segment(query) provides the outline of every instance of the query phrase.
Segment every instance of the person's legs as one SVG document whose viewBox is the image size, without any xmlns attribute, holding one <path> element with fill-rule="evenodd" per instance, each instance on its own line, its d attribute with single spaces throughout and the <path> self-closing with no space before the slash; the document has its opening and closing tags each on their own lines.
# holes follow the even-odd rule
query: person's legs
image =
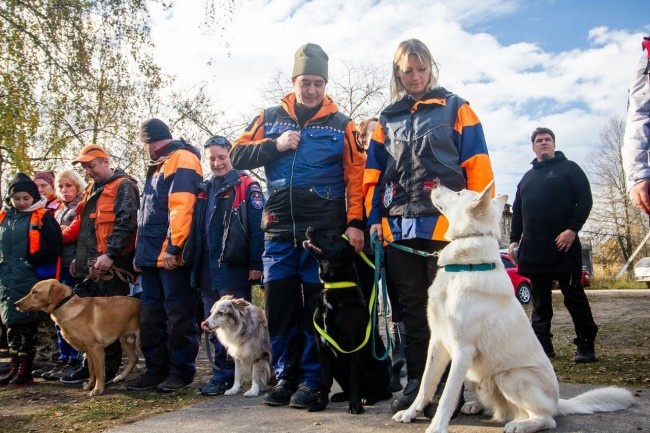
<svg viewBox="0 0 650 433">
<path fill-rule="evenodd" d="M 297 389 L 300 379 L 300 362 L 304 345 L 304 337 L 300 325 L 302 305 L 301 283 L 297 271 L 299 264 L 299 256 L 291 243 L 285 242 L 266 241 L 263 258 L 264 266 L 264 281 L 266 312 L 271 343 L 271 365 L 279 383 L 265 396 L 263 402 L 268 405 L 277 406 L 288 404 L 291 396 Z"/>
<path fill-rule="evenodd" d="M 531 277 L 531 302 L 532 306 L 531 325 L 534 332 L 541 344 L 545 352 L 549 358 L 554 357 L 555 354 L 552 342 L 551 323 L 553 315 L 552 298 L 552 293 L 553 275 L 540 274 Z"/>
<path fill-rule="evenodd" d="M 170 367 L 170 357 L 167 343 L 168 339 L 167 320 L 167 315 L 165 310 L 163 286 L 159 275 L 160 269 L 153 267 L 142 267 L 141 272 L 141 308 L 140 317 L 141 349 L 144 356 L 147 370 L 140 378 L 127 382 L 127 389 L 134 390 L 150 389 L 155 387 L 167 377 Z M 182 288 L 189 291 L 187 287 Z"/>
<path fill-rule="evenodd" d="M 430 335 L 427 316 L 428 290 L 437 272 L 437 257 L 423 257 L 388 246 L 387 257 L 388 266 L 391 270 L 391 277 L 394 285 L 397 290 L 402 311 L 401 317 L 405 327 L 406 333 L 404 352 L 407 368 L 407 384 L 402 394 L 393 400 L 390 408 L 395 412 L 407 408 L 416 397 L 425 366 Z M 417 250 L 426 251 L 430 253 L 440 250 L 448 243 L 423 239 L 410 239 L 397 242 L 400 244 Z"/>
<path fill-rule="evenodd" d="M 164 307 L 167 319 L 167 350 L 169 354 L 168 362 L 171 362 L 168 378 L 177 378 L 185 384 L 190 384 L 193 380 L 196 370 L 196 357 L 198 353 L 198 337 L 196 321 L 196 314 L 197 292 L 189 288 L 189 272 L 187 268 L 181 267 L 170 271 L 163 269 L 158 270 L 164 294 Z M 157 389 L 164 391 L 160 385 Z"/>
<path fill-rule="evenodd" d="M 577 275 L 569 275 L 558 280 L 559 284 L 564 300 L 564 304 L 572 318 L 576 335 L 574 342 L 577 347 L 577 351 L 575 359 L 576 363 L 592 362 L 596 360 L 594 344 L 598 329 L 593 317 L 589 302 L 580 280 L 581 276 Z"/>
</svg>

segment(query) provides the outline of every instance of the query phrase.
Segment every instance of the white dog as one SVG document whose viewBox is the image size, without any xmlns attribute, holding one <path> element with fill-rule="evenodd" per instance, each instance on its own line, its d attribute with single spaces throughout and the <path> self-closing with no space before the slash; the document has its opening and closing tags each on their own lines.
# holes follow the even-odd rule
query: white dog
<svg viewBox="0 0 650 433">
<path fill-rule="evenodd" d="M 260 392 L 267 389 L 275 380 L 270 364 L 271 348 L 267 322 L 264 311 L 243 299 L 237 299 L 225 295 L 212 306 L 210 316 L 201 323 L 201 328 L 209 332 L 213 332 L 235 361 L 235 370 L 233 387 L 225 391 L 225 395 L 234 395 L 239 392 L 245 375 L 252 377 L 252 385 L 249 391 L 244 393 L 245 397 L 259 396 Z"/>
<path fill-rule="evenodd" d="M 434 188 L 431 195 L 434 205 L 450 220 L 446 236 L 451 242 L 441 251 L 438 259 L 439 271 L 428 293 L 428 320 L 431 332 L 426 365 L 418 395 L 411 407 L 392 416 L 395 421 L 407 423 L 417 417 L 432 399 L 446 365 L 451 361 L 451 369 L 435 415 L 426 433 L 446 433 L 464 380 L 478 394 L 479 402 L 466 402 L 461 411 L 466 414 L 475 414 L 484 409 L 492 413 L 495 420 L 506 422 L 505 433 L 529 433 L 557 427 L 553 416 L 619 410 L 629 407 L 633 402 L 632 394 L 622 388 L 610 387 L 593 390 L 569 400 L 560 399 L 557 380 L 552 366 L 532 330 L 525 312 L 512 293 L 512 286 L 500 259 L 498 241 L 500 234 L 499 221 L 508 196 L 489 198 L 493 182 L 481 193 L 466 190 L 455 192 L 441 186 Z"/>
</svg>

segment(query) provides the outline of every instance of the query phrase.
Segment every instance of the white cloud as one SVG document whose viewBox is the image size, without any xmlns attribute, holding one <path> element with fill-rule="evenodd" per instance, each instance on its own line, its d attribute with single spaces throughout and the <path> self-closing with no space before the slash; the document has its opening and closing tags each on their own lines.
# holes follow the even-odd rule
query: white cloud
<svg viewBox="0 0 650 433">
<path fill-rule="evenodd" d="M 218 29 L 208 34 L 199 29 L 204 15 L 204 0 L 185 0 L 169 13 L 153 10 L 153 34 L 157 47 L 157 60 L 166 72 L 177 75 L 179 88 L 188 88 L 205 80 L 217 105 L 237 118 L 243 114 L 252 114 L 252 107 L 269 102 L 261 100 L 261 90 L 277 69 L 290 73 L 296 48 L 307 42 L 319 42 L 330 56 L 330 76 L 335 76 L 343 61 L 382 66 L 390 65 L 395 48 L 401 40 L 416 37 L 426 42 L 441 67 L 440 83 L 469 101 L 483 123 L 494 166 L 498 191 L 514 197 L 515 187 L 533 157 L 529 141 L 530 131 L 543 124 L 556 132 L 558 149 L 565 151 L 568 157 L 580 163 L 586 160 L 608 118 L 613 114 L 624 115 L 628 81 L 639 54 L 640 35 L 603 26 L 591 29 L 584 35 L 590 46 L 586 49 L 550 53 L 533 43 L 501 44 L 495 36 L 485 33 L 470 33 L 466 28 L 491 18 L 507 15 L 517 10 L 520 2 L 497 0 L 455 2 L 423 0 L 361 0 L 352 2 L 347 0 L 252 0 L 239 2 L 231 21 L 223 23 L 225 40 Z"/>
</svg>

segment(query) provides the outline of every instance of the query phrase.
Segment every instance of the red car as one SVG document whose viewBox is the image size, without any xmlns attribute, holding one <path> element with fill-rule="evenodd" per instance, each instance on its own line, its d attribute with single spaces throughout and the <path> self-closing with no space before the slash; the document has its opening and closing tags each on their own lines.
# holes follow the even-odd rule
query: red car
<svg viewBox="0 0 650 433">
<path fill-rule="evenodd" d="M 512 282 L 516 298 L 523 304 L 528 304 L 531 299 L 531 284 L 529 279 L 523 276 L 518 273 L 518 266 L 509 258 L 507 254 L 501 254 L 501 258 L 506 271 Z"/>
</svg>

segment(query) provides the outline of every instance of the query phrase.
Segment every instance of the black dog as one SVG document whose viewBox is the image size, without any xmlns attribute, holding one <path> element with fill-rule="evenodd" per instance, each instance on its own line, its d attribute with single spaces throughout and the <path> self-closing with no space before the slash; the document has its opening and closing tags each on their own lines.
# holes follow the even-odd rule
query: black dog
<svg viewBox="0 0 650 433">
<path fill-rule="evenodd" d="M 317 325 L 327 333 L 343 351 L 352 351 L 361 345 L 365 339 L 370 317 L 369 308 L 366 297 L 359 286 L 355 263 L 355 250 L 342 236 L 326 235 L 310 227 L 306 233 L 307 240 L 303 242 L 303 248 L 318 260 L 320 272 L 320 277 L 325 286 L 320 298 L 315 319 Z M 390 379 L 390 360 L 379 361 L 373 358 L 370 338 L 361 349 L 349 354 L 342 353 L 318 333 L 316 337 L 318 344 L 322 383 L 319 401 L 310 411 L 324 410 L 328 403 L 328 397 L 334 378 L 344 391 L 332 396 L 332 402 L 349 400 L 349 413 L 359 414 L 364 412 L 363 403 L 371 405 L 380 400 L 391 398 L 392 394 L 389 387 Z M 382 355 L 385 348 L 378 331 L 374 330 L 377 354 Z"/>
</svg>

